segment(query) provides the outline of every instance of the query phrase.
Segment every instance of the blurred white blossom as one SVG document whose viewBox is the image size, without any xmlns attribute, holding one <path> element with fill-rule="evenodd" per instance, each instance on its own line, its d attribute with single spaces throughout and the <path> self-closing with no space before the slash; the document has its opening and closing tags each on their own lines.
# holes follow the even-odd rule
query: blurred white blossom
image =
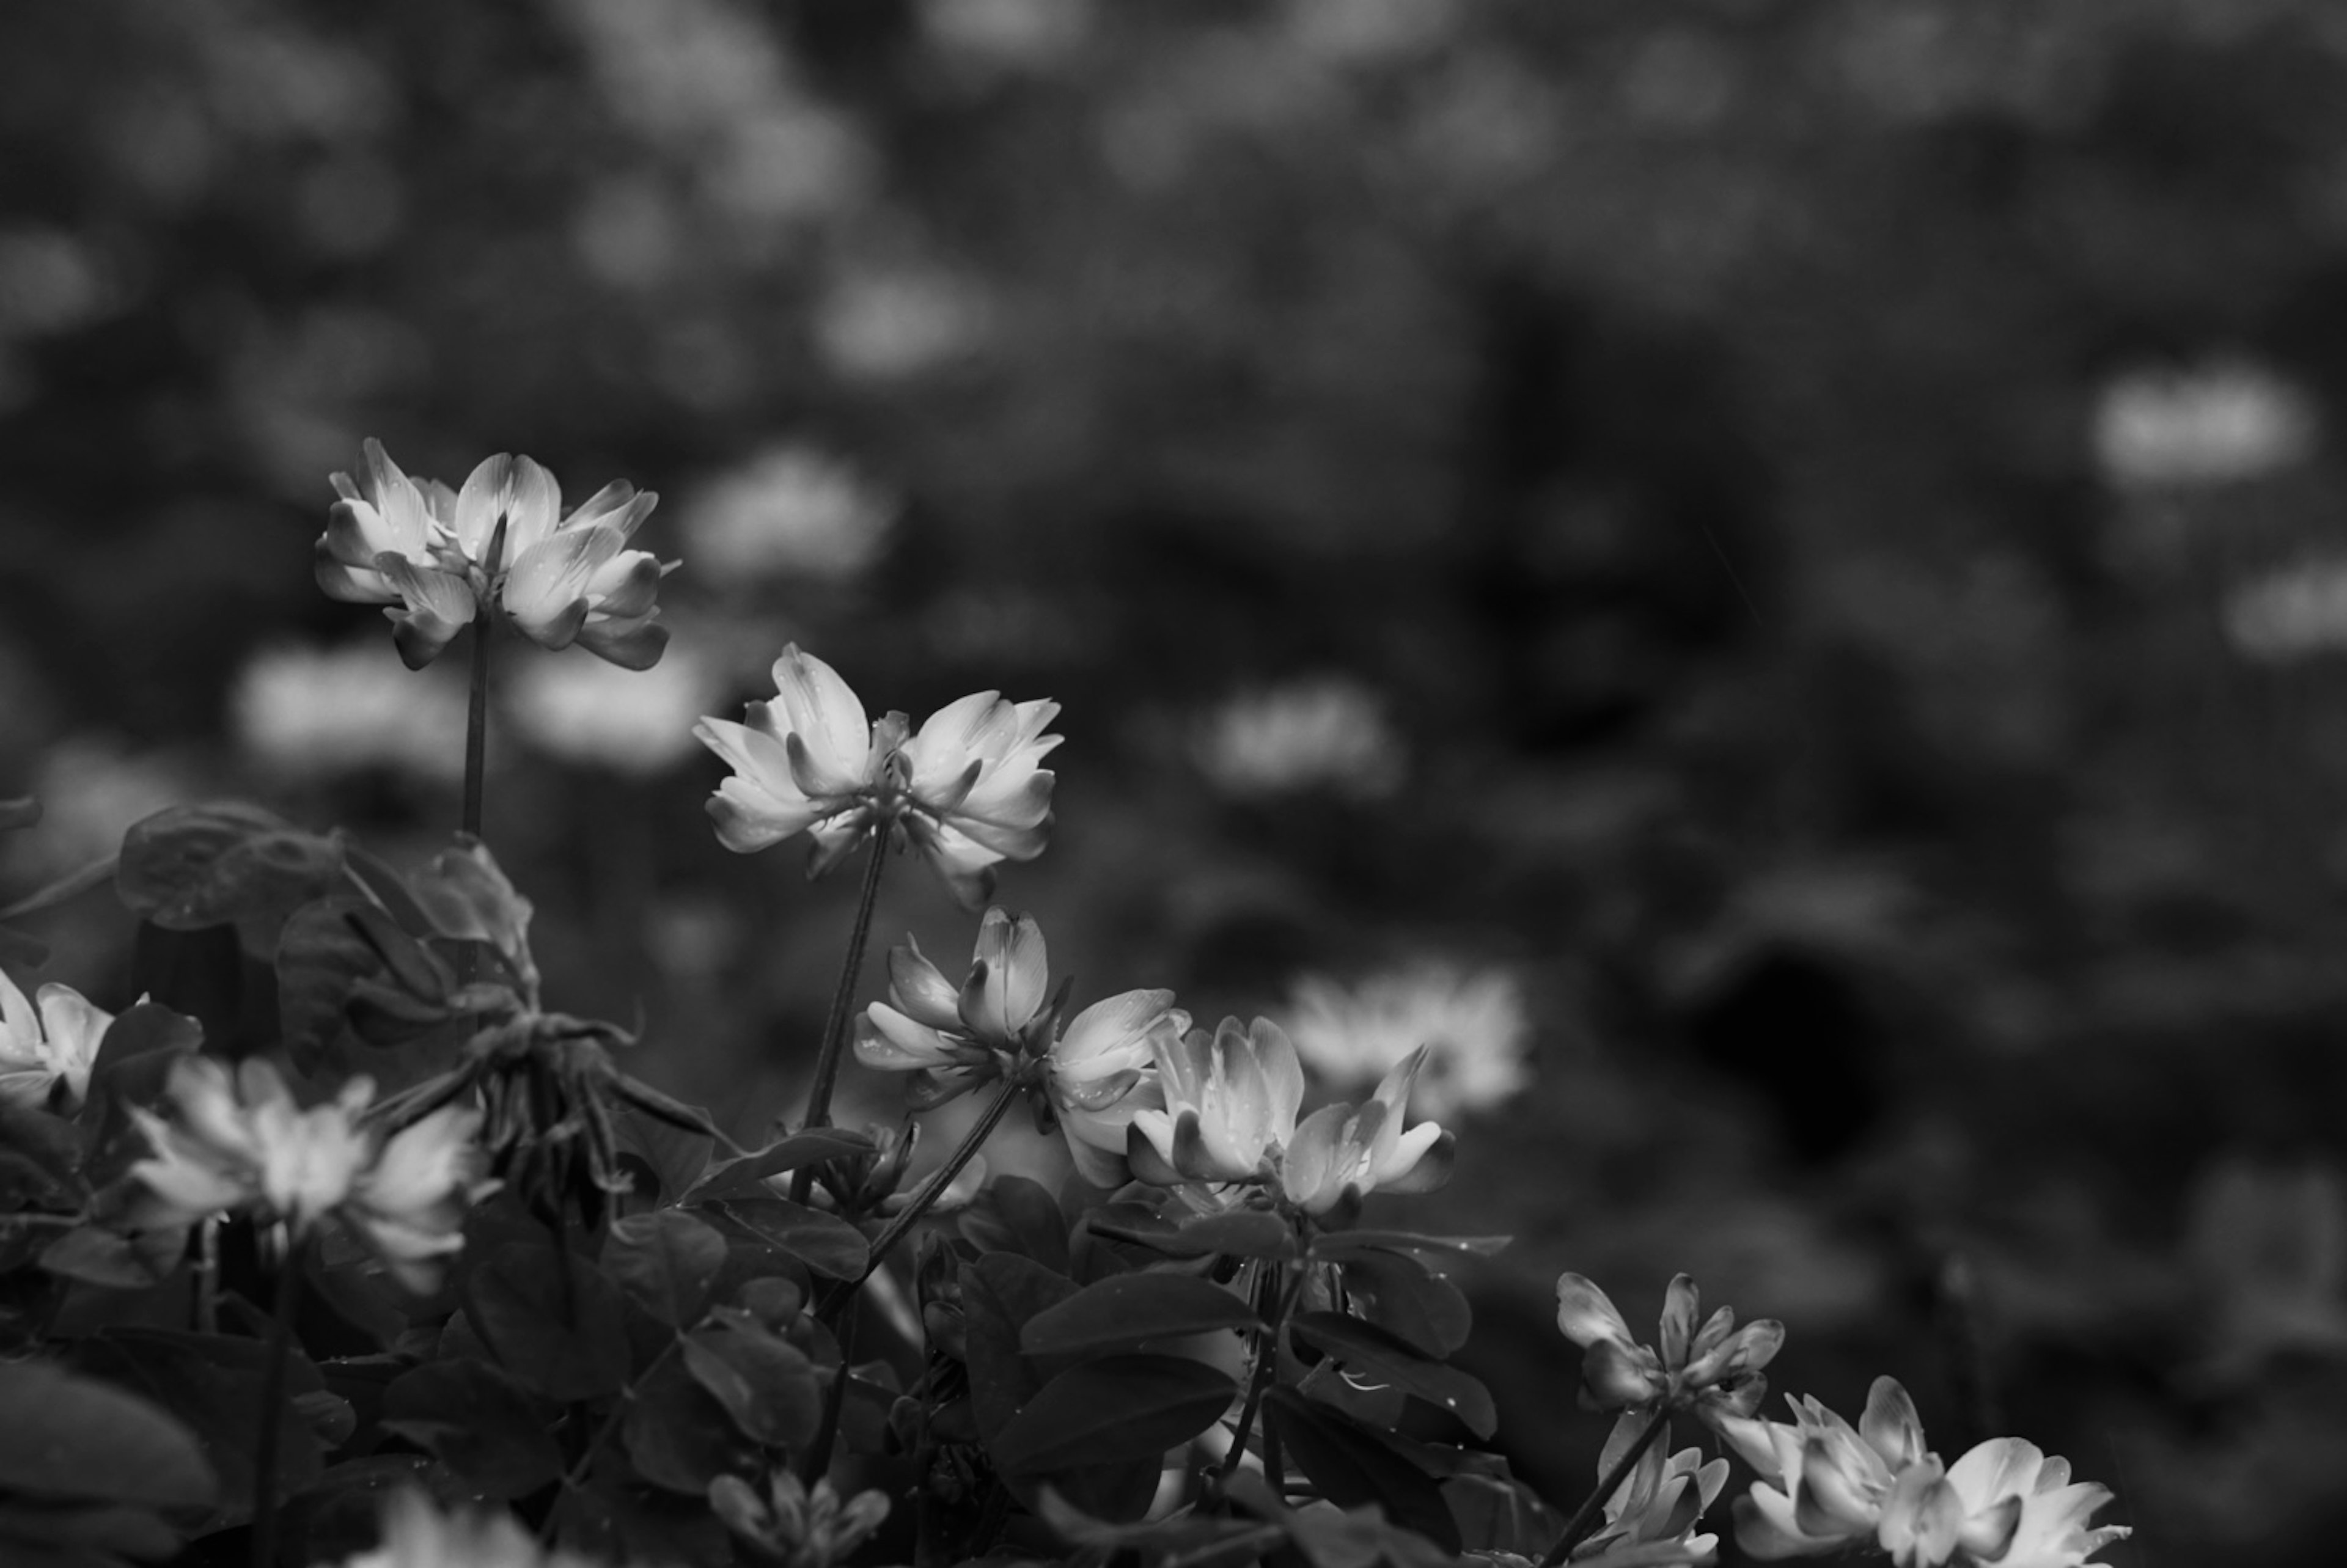
<svg viewBox="0 0 2347 1568">
<path fill-rule="evenodd" d="M 518 730 L 534 747 L 562 760 L 641 775 L 657 774 L 696 747 L 692 726 L 719 693 L 713 673 L 700 658 L 673 644 L 660 665 L 637 672 L 599 661 L 533 658 L 520 664 L 503 687 L 505 703 Z"/>
<path fill-rule="evenodd" d="M 466 699 L 461 682 L 437 671 L 412 672 L 372 638 L 364 643 L 334 648 L 280 644 L 255 651 L 238 676 L 230 697 L 230 726 L 239 746 L 250 758 L 272 772 L 294 779 L 319 779 L 377 767 L 432 781 L 453 781 L 462 774 Z"/>
<path fill-rule="evenodd" d="M 1063 59 L 1083 42 L 1092 25 L 1092 0 L 925 0 L 918 12 L 922 30 L 933 46 L 953 55 L 1003 67 L 1048 67 Z"/>
<path fill-rule="evenodd" d="M 2347 557 L 2308 559 L 2237 585 L 2227 594 L 2222 608 L 2222 624 L 2229 641 L 2243 656 L 2264 662 L 2285 663 L 2327 651 L 2347 648 Z"/>
<path fill-rule="evenodd" d="M 1438 1121 L 1501 1105 L 1528 1085 L 1531 1074 L 1524 1059 L 1531 1025 L 1520 985 L 1501 970 L 1468 971 L 1430 960 L 1368 978 L 1349 988 L 1324 976 L 1307 976 L 1294 982 L 1285 1023 L 1297 1052 L 1314 1071 L 1342 1091 L 1376 1081 L 1422 1045 L 1429 1058 L 1417 1084 L 1417 1107 Z"/>
<path fill-rule="evenodd" d="M 2303 459 L 2320 435 L 2318 413 L 2305 391 L 2267 368 L 2242 359 L 2222 358 L 2183 368 L 2143 368 L 2118 374 L 2102 387 L 2095 413 L 2093 436 L 2096 456 L 2106 479 L 2120 489 L 2225 483 L 2262 477 Z"/>
<path fill-rule="evenodd" d="M 720 583 L 781 576 L 839 579 L 853 578 L 872 567 L 885 549 L 898 507 L 895 497 L 864 478 L 851 464 L 810 445 L 789 443 L 767 446 L 704 487 L 689 504 L 682 524 L 698 568 Z"/>
<path fill-rule="evenodd" d="M 1235 695 L 1202 722 L 1191 745 L 1195 762 L 1219 789 L 1235 797 L 1255 797 L 1326 790 L 1359 800 L 1383 797 L 1400 786 L 1406 769 L 1406 749 L 1375 694 L 1357 682 L 1340 676 L 1300 681 Z"/>
<path fill-rule="evenodd" d="M 864 263 L 846 269 L 818 302 L 813 325 L 816 348 L 831 369 L 851 380 L 887 381 L 910 377 L 932 370 L 977 348 L 987 332 L 987 302 L 976 284 L 938 271 Z"/>
<path fill-rule="evenodd" d="M 1288 32 L 1294 41 L 1311 55 L 1336 64 L 1373 64 L 1424 53 L 1445 40 L 1457 28 L 1460 8 L 1457 0 L 1288 0 L 1286 9 Z"/>
</svg>

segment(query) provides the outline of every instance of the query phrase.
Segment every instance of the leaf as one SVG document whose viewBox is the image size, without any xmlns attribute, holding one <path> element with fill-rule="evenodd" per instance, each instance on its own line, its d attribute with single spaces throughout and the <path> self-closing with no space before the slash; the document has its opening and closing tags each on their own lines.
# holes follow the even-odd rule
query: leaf
<svg viewBox="0 0 2347 1568">
<path fill-rule="evenodd" d="M 678 1357 L 661 1360 L 633 1389 L 620 1432 L 624 1448 L 639 1475 L 652 1485 L 700 1497 L 715 1476 L 748 1467 L 756 1457 L 733 1433 L 733 1424 L 724 1406 L 695 1378 Z"/>
<path fill-rule="evenodd" d="M 991 1439 L 1042 1385 L 1045 1377 L 1020 1351 L 1021 1327 L 1036 1314 L 1074 1295 L 1078 1287 L 1068 1278 L 1018 1253 L 989 1253 L 961 1267 L 959 1274 L 973 1411 L 981 1435 Z"/>
<path fill-rule="evenodd" d="M 125 1558 L 152 1561 L 172 1556 L 182 1543 L 179 1533 L 145 1506 L 42 1503 L 11 1501 L 0 1503 L 0 1559 L 14 1568 L 119 1568 Z"/>
<path fill-rule="evenodd" d="M 1497 1419 L 1491 1395 L 1481 1382 L 1465 1371 L 1428 1358 L 1405 1339 L 1376 1326 L 1339 1313 L 1318 1311 L 1301 1314 L 1290 1322 L 1290 1334 L 1332 1356 L 1362 1382 L 1389 1385 L 1453 1415 L 1480 1438 L 1489 1438 L 1496 1429 Z"/>
<path fill-rule="evenodd" d="M 600 1267 L 629 1296 L 651 1316 L 672 1327 L 689 1327 L 707 1307 L 712 1285 L 725 1263 L 726 1241 L 712 1226 L 682 1210 L 667 1209 L 625 1217 L 612 1223 L 600 1258 Z"/>
<path fill-rule="evenodd" d="M 1095 1216 L 1092 1226 L 1098 1234 L 1143 1245 L 1169 1256 L 1187 1258 L 1217 1255 L 1286 1260 L 1296 1257 L 1296 1240 L 1290 1224 L 1273 1212 L 1257 1209 L 1242 1209 L 1200 1217 L 1178 1226 L 1161 1220 L 1146 1225 L 1123 1217 L 1109 1222 Z"/>
<path fill-rule="evenodd" d="M 820 1422 L 824 1385 L 809 1358 L 743 1314 L 727 1312 L 717 1325 L 694 1331 L 682 1351 L 686 1369 L 722 1403 L 741 1432 L 758 1443 L 800 1449 L 813 1441 Z"/>
<path fill-rule="evenodd" d="M 1026 1177 L 1003 1175 L 988 1182 L 957 1222 L 961 1235 L 982 1251 L 1008 1250 L 1020 1253 L 1063 1275 L 1069 1270 L 1068 1223 L 1056 1199 L 1042 1184 Z"/>
<path fill-rule="evenodd" d="M 462 1358 L 425 1363 L 392 1382 L 384 1393 L 383 1426 L 423 1448 L 444 1463 L 470 1488 L 498 1501 L 518 1498 L 555 1480 L 562 1471 L 562 1456 L 545 1419 L 509 1380 L 483 1361 Z"/>
<path fill-rule="evenodd" d="M 789 1134 L 765 1148 L 720 1163 L 684 1196 L 687 1202 L 704 1202 L 739 1196 L 758 1197 L 769 1195 L 764 1179 L 824 1161 L 869 1155 L 876 1151 L 871 1140 L 860 1133 L 832 1127 L 817 1127 Z"/>
<path fill-rule="evenodd" d="M 88 1100 L 81 1113 L 85 1165 L 93 1169 L 114 1163 L 103 1157 L 129 1144 L 143 1158 L 148 1143 L 127 1113 L 128 1106 L 150 1105 L 161 1097 L 176 1060 L 200 1046 L 204 1031 L 197 1020 L 154 1003 L 140 1001 L 118 1014 L 105 1031 L 92 1067 Z"/>
<path fill-rule="evenodd" d="M 1107 1357 L 1073 1367 L 1045 1384 L 993 1437 L 988 1445 L 998 1467 L 1007 1473 L 1029 1474 L 1159 1456 L 1203 1432 L 1225 1414 L 1236 1392 L 1236 1385 L 1219 1370 L 1194 1360 L 1156 1354 Z"/>
<path fill-rule="evenodd" d="M 1439 1358 L 1454 1353 L 1464 1346 L 1471 1329 L 1471 1311 L 1464 1295 L 1447 1277 L 1430 1273 L 1412 1256 L 1368 1250 L 1341 1264 L 1344 1287 L 1362 1317 L 1406 1339 L 1422 1352 Z"/>
<path fill-rule="evenodd" d="M 1144 1343 L 1222 1328 L 1261 1327 L 1261 1318 L 1243 1297 L 1207 1280 L 1192 1276 L 1146 1272 L 1113 1276 L 1080 1289 L 1075 1295 L 1029 1319 L 1020 1332 L 1020 1348 L 1028 1354 L 1067 1354 L 1134 1348 Z"/>
<path fill-rule="evenodd" d="M 409 891 L 436 935 L 449 940 L 477 942 L 491 947 L 526 997 L 536 997 L 538 977 L 527 938 L 535 907 L 515 889 L 484 843 L 460 832 L 455 847 L 434 856 L 422 869 L 406 879 Z"/>
<path fill-rule="evenodd" d="M 135 825 L 125 834 L 115 879 L 119 897 L 132 912 L 169 930 L 191 930 L 246 920 L 274 921 L 343 883 L 344 860 L 340 839 L 306 832 L 267 811 L 241 802 L 170 807 Z"/>
<path fill-rule="evenodd" d="M 640 1180 L 639 1194 L 668 1206 L 681 1202 L 684 1194 L 703 1178 L 715 1141 L 704 1132 L 684 1131 L 623 1102 L 613 1118 L 617 1147 L 622 1154 L 639 1159 L 654 1184 L 647 1189 Z"/>
<path fill-rule="evenodd" d="M 869 1244 L 861 1230 L 837 1216 L 780 1198 L 740 1199 L 714 1205 L 717 1211 L 805 1264 L 809 1269 L 835 1279 L 853 1281 L 864 1276 L 869 1258 Z"/>
<path fill-rule="evenodd" d="M 31 1497 L 93 1500 L 177 1508 L 206 1507 L 215 1496 L 216 1480 L 192 1433 L 157 1406 L 107 1382 L 74 1374 L 52 1363 L 27 1361 L 0 1364 L 0 1489 Z"/>
<path fill-rule="evenodd" d="M 283 1040 L 298 1063 L 314 1060 L 349 1027 L 366 1043 L 384 1047 L 411 1040 L 452 1017 L 451 995 L 456 980 L 445 963 L 372 902 L 345 893 L 317 900 L 294 910 L 282 932 L 275 961 Z"/>
<path fill-rule="evenodd" d="M 94 1225 L 84 1225 L 64 1233 L 41 1252 L 39 1266 L 49 1273 L 110 1289 L 145 1289 L 161 1282 L 179 1262 L 185 1245 L 185 1230 L 149 1233 L 136 1239 Z"/>
<path fill-rule="evenodd" d="M 1315 1238 L 1310 1254 L 1316 1261 L 1340 1262 L 1363 1251 L 1393 1253 L 1414 1258 L 1431 1266 L 1466 1258 L 1494 1256 L 1511 1243 L 1512 1236 L 1446 1237 L 1389 1230 L 1357 1229 L 1325 1234 Z"/>
<path fill-rule="evenodd" d="M 1344 1510 L 1375 1502 L 1385 1509 L 1389 1517 L 1456 1553 L 1460 1541 L 1456 1523 L 1434 1481 L 1355 1421 L 1286 1388 L 1275 1388 L 1265 1397 L 1265 1413 L 1286 1450 L 1326 1500 Z"/>
<path fill-rule="evenodd" d="M 466 1271 L 463 1290 L 466 1316 L 497 1359 L 523 1389 L 562 1402 L 616 1393 L 625 1383 L 630 1358 L 621 1299 L 616 1286 L 581 1260 L 544 1243 L 512 1242 Z M 567 1299 L 562 1280 L 566 1266 L 571 1281 Z"/>
<path fill-rule="evenodd" d="M 317 1367 L 297 1349 L 288 1358 L 284 1397 L 274 1411 L 261 1411 L 258 1398 L 270 1346 L 254 1337 L 151 1328 L 109 1327 L 75 1344 L 76 1367 L 151 1399 L 192 1432 L 217 1478 L 213 1523 L 234 1523 L 248 1517 L 255 1482 L 253 1460 L 263 1419 L 275 1422 L 280 1493 L 289 1496 L 314 1481 L 323 1471 L 323 1460 L 310 1423 L 294 1400 L 324 1386 Z"/>
</svg>

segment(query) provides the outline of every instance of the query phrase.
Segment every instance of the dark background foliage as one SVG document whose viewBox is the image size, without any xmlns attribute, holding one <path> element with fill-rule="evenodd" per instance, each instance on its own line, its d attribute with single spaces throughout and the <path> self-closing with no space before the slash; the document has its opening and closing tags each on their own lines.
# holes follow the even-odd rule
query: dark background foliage
<svg viewBox="0 0 2347 1568">
<path fill-rule="evenodd" d="M 412 470 L 452 479 L 495 449 L 538 456 L 577 497 L 621 475 L 668 496 L 643 538 L 667 559 L 675 670 L 578 699 L 652 726 L 595 753 L 572 709 L 500 721 L 488 835 L 537 908 L 552 1004 L 644 1025 L 637 1068 L 750 1132 L 785 1106 L 821 1015 L 854 887 L 799 882 L 795 849 L 731 858 L 699 815 L 714 760 L 647 740 L 752 697 L 785 640 L 836 665 L 877 712 L 989 688 L 1064 702 L 1056 840 L 1001 896 L 1040 917 L 1081 999 L 1163 983 L 1204 1017 L 1280 1007 L 1301 972 L 1352 977 L 1428 955 L 1508 968 L 1529 1008 L 1533 1087 L 1462 1124 L 1459 1178 L 1422 1218 L 1520 1237 L 1479 1308 L 1508 1441 L 1553 1497 L 1574 1494 L 1603 1422 L 1563 1414 L 1573 1361 L 1547 1323 L 1545 1278 L 1575 1267 L 1645 1318 L 1673 1270 L 1794 1331 L 1776 1380 L 1852 1409 L 1878 1370 L 1910 1382 L 1943 1452 L 2002 1424 L 2117 1487 L 2138 1535 L 2112 1562 L 2305 1553 L 2336 1524 L 2347 1204 L 2339 1196 L 2342 815 L 2340 461 L 2322 432 L 2347 385 L 2347 27 L 2319 0 L 1819 0 L 1085 4 L 1084 0 L 539 1 L 26 0 L 0 21 L 0 783 L 50 810 L 7 850 L 10 896 L 106 852 L 127 823 L 171 802 L 241 793 L 414 853 L 453 822 L 445 670 L 352 693 L 302 682 L 288 648 L 347 642 L 395 669 L 382 627 L 311 584 L 330 474 L 375 435 Z M 1234 762 L 1212 715 L 1235 697 L 1331 679 L 1368 705 L 1336 744 L 1273 721 L 1270 775 Z M 128 921 L 99 894 L 41 917 L 56 976 L 126 1006 Z M 957 965 L 970 922 L 914 870 L 888 883 L 879 926 Z M 1045 1144 L 1010 1143 L 1004 1167 L 1049 1169 Z"/>
</svg>

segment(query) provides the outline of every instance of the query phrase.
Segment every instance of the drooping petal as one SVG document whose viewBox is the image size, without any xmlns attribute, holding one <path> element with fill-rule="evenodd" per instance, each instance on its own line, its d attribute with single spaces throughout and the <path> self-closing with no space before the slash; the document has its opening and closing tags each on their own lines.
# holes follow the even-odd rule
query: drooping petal
<svg viewBox="0 0 2347 1568">
<path fill-rule="evenodd" d="M 1603 1340 L 1631 1341 L 1629 1327 L 1604 1292 L 1583 1276 L 1569 1272 L 1560 1276 L 1556 1286 L 1559 1330 L 1569 1339 L 1584 1349 Z"/>
<path fill-rule="evenodd" d="M 639 620 L 600 619 L 591 611 L 576 636 L 576 644 L 620 669 L 641 671 L 658 664 L 670 641 L 670 630 L 653 619 L 659 613 L 656 610 Z"/>
<path fill-rule="evenodd" d="M 888 959 L 889 984 L 895 1005 L 911 1018 L 933 1029 L 953 1029 L 959 1025 L 959 990 L 919 950 L 917 940 L 908 934 L 906 941 L 891 949 Z"/>
<path fill-rule="evenodd" d="M 868 1004 L 854 1045 L 858 1061 L 867 1067 L 882 1071 L 941 1071 L 956 1065 L 960 1057 L 938 1031 L 882 1002 Z"/>
<path fill-rule="evenodd" d="M 542 646 L 555 651 L 569 646 L 585 622 L 589 610 L 588 584 L 596 570 L 618 554 L 622 542 L 615 530 L 605 528 L 567 528 L 533 543 L 513 557 L 498 603 L 518 630 Z"/>
<path fill-rule="evenodd" d="M 37 997 L 49 1065 L 67 1083 L 71 1103 L 77 1107 L 87 1098 L 91 1073 L 106 1031 L 115 1020 L 113 1015 L 95 1006 L 70 987 L 53 982 L 40 987 Z"/>
<path fill-rule="evenodd" d="M 398 594 L 405 610 L 386 610 L 384 613 L 395 624 L 395 642 L 405 663 L 412 670 L 425 668 L 475 617 L 477 602 L 471 587 L 462 578 L 387 553 L 376 557 L 374 567 Z"/>
<path fill-rule="evenodd" d="M 1186 1025 L 1186 1018 L 1173 1009 L 1174 992 L 1163 989 L 1131 990 L 1096 1001 L 1073 1016 L 1050 1050 L 1053 1077 L 1069 1081 L 1083 1081 L 1101 1075 L 1143 1067 L 1154 1058 L 1153 1032 L 1169 1025 L 1177 1030 Z"/>
</svg>

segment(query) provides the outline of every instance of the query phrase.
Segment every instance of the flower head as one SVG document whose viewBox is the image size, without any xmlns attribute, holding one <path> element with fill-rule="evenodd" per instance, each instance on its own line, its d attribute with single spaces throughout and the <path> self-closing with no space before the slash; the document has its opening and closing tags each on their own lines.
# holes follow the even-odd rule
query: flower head
<svg viewBox="0 0 2347 1568">
<path fill-rule="evenodd" d="M 77 1110 L 87 1095 L 91 1074 L 101 1042 L 114 1018 L 67 987 L 55 983 L 43 985 L 30 1000 L 5 973 L 0 971 L 0 1101 L 27 1108 L 54 1108 L 68 1112 Z"/>
<path fill-rule="evenodd" d="M 559 486 L 550 473 L 528 457 L 500 454 L 478 464 L 459 491 L 408 477 L 371 438 L 363 484 L 339 472 L 332 477 L 339 497 L 317 547 L 316 579 L 330 598 L 385 605 L 402 658 L 413 670 L 428 664 L 486 604 L 532 641 L 551 650 L 579 642 L 602 658 L 632 670 L 658 661 L 668 634 L 657 622 L 656 589 L 666 569 L 649 553 L 625 548 L 658 498 L 622 481 L 612 482 L 564 518 Z"/>
<path fill-rule="evenodd" d="M 1635 1560 L 1652 1563 L 1663 1556 L 1663 1548 L 1680 1548 L 1685 1562 L 1706 1562 L 1717 1553 L 1717 1536 L 1696 1533 L 1700 1520 L 1725 1488 L 1731 1466 L 1724 1456 L 1705 1463 L 1700 1449 L 1689 1448 L 1666 1455 L 1668 1433 L 1645 1450 L 1604 1508 L 1604 1523 L 1574 1549 L 1570 1561 L 1602 1563 L 1614 1553 L 1636 1553 Z M 1624 1410 L 1600 1452 L 1597 1472 L 1603 1479 L 1643 1432 L 1646 1417 Z"/>
<path fill-rule="evenodd" d="M 460 1248 L 463 1210 L 475 1194 L 479 1155 L 471 1140 L 480 1113 L 448 1105 L 384 1138 L 359 1121 L 374 1093 L 370 1080 L 353 1078 L 333 1101 L 301 1108 L 272 1065 L 261 1058 L 248 1059 L 234 1072 L 214 1059 L 190 1056 L 175 1063 L 166 1091 L 176 1115 L 169 1121 L 139 1107 L 131 1112 L 154 1153 L 132 1166 L 131 1175 L 145 1189 L 138 1217 L 153 1226 L 184 1225 L 225 1210 L 251 1209 L 280 1238 L 298 1243 L 329 1217 L 340 1221 L 410 1289 L 433 1289 L 444 1258 Z"/>
<path fill-rule="evenodd" d="M 347 1558 L 343 1568 L 590 1568 L 589 1561 L 566 1550 L 543 1550 L 511 1514 L 501 1510 L 491 1512 L 442 1512 L 425 1491 L 411 1490 L 395 1494 L 384 1510 L 383 1541 L 374 1550 Z"/>
<path fill-rule="evenodd" d="M 1756 1320 L 1738 1330 L 1732 1308 L 1722 1307 L 1698 1327 L 1699 1292 L 1686 1275 L 1676 1276 L 1668 1287 L 1660 1326 L 1660 1350 L 1635 1342 L 1625 1321 L 1603 1290 L 1582 1276 L 1567 1272 L 1557 1280 L 1558 1326 L 1566 1337 L 1583 1348 L 1583 1400 L 1592 1409 L 1611 1409 L 1645 1407 L 1659 1401 L 1692 1410 L 1712 1423 L 1726 1416 L 1748 1417 L 1766 1391 L 1762 1369 L 1782 1346 L 1785 1329 L 1776 1319 Z"/>
<path fill-rule="evenodd" d="M 1521 989 L 1504 970 L 1469 973 L 1441 963 L 1423 963 L 1370 977 L 1349 988 L 1322 976 L 1307 976 L 1295 983 L 1286 1025 L 1302 1061 L 1341 1090 L 1372 1082 L 1423 1045 L 1428 1061 L 1416 1087 L 1419 1105 L 1438 1121 L 1464 1111 L 1490 1110 L 1516 1095 L 1531 1080 L 1522 1057 L 1529 1027 Z"/>
<path fill-rule="evenodd" d="M 990 691 L 958 699 L 914 729 L 901 712 L 870 720 L 856 693 L 830 666 L 790 645 L 774 665 L 777 700 L 750 703 L 743 723 L 704 717 L 693 733 L 735 770 L 708 803 L 722 843 L 739 853 L 763 849 L 805 831 L 813 842 L 809 875 L 821 875 L 876 832 L 918 849 L 969 907 L 985 901 L 999 861 L 1033 859 L 1048 836 L 1053 774 L 1040 764 L 1061 738 L 1044 732 L 1059 707 L 1049 700 L 1013 702 Z"/>
<path fill-rule="evenodd" d="M 712 1509 L 733 1533 L 786 1568 L 826 1568 L 846 1557 L 886 1520 L 890 1505 L 886 1493 L 869 1489 L 844 1501 L 828 1479 L 819 1479 L 811 1489 L 786 1467 L 773 1471 L 764 1496 L 738 1476 L 722 1475 L 711 1482 L 707 1492 Z"/>
</svg>

